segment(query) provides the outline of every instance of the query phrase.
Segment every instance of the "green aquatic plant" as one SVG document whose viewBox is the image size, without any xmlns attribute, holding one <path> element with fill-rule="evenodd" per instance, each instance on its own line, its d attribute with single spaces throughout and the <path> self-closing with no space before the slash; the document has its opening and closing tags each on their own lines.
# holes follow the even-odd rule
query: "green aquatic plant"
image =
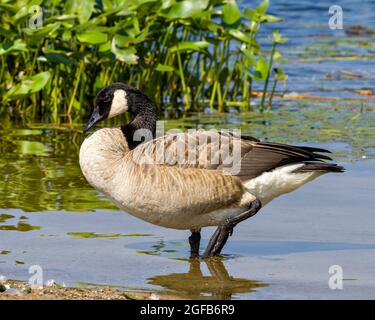
<svg viewBox="0 0 375 320">
<path fill-rule="evenodd" d="M 152 236 L 149 234 L 103 234 L 92 232 L 68 232 L 67 235 L 69 235 L 75 238 L 99 238 L 116 239 L 120 237 L 137 237 Z"/>
<path fill-rule="evenodd" d="M 15 217 L 15 216 L 7 214 L 0 214 L 0 223 L 2 223 L 9 219 L 11 219 Z"/>
<path fill-rule="evenodd" d="M 240 102 L 234 105 L 248 111 L 253 90 L 252 81 L 264 83 L 263 96 L 260 110 L 263 110 L 272 65 L 279 54 L 276 50 L 276 43 L 281 43 L 281 37 L 275 32 L 271 53 L 264 52 L 256 38 L 262 24 L 276 22 L 282 20 L 267 13 L 269 0 L 265 0 L 256 8 L 240 10 L 235 0 L 172 0 L 168 1 L 154 0 L 82 0 L 78 1 L 40 0 L 0 0 L 0 89 L 2 111 L 14 115 L 25 115 L 35 119 L 47 115 L 57 124 L 62 114 L 79 121 L 87 112 L 98 90 L 112 82 L 119 81 L 130 83 L 139 88 L 154 99 L 161 110 L 188 111 L 200 111 L 200 106 L 206 105 L 221 112 L 226 111 L 230 102 Z"/>
<path fill-rule="evenodd" d="M 0 230 L 13 231 L 27 232 L 30 231 L 35 230 L 39 230 L 42 228 L 39 226 L 33 226 L 29 224 L 20 222 L 16 225 L 0 225 Z"/>
</svg>

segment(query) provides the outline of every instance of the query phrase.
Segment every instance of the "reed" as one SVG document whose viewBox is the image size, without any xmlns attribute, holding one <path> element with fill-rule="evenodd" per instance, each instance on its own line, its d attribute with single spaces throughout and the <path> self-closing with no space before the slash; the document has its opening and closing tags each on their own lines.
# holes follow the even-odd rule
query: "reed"
<svg viewBox="0 0 375 320">
<path fill-rule="evenodd" d="M 66 115 L 78 121 L 88 112 L 97 91 L 112 82 L 121 81 L 138 87 L 155 100 L 161 111 L 172 111 L 179 114 L 189 111 L 201 111 L 203 105 L 222 112 L 228 111 L 228 105 L 235 105 L 242 110 L 248 110 L 252 107 L 251 100 L 254 81 L 263 83 L 263 93 L 259 111 L 270 110 L 272 98 L 265 104 L 270 78 L 274 77 L 270 70 L 280 56 L 275 45 L 286 41 L 275 31 L 271 53 L 263 51 L 256 36 L 263 24 L 282 20 L 267 13 L 268 1 L 264 1 L 257 7 L 240 10 L 235 0 L 185 0 L 181 1 L 141 0 L 86 0 L 74 1 L 44 0 L 20 0 L 14 1 L 0 0 L 1 31 L 0 36 L 0 77 L 1 111 L 16 116 L 25 115 L 31 117 L 49 116 L 52 122 L 58 122 L 61 115 Z M 272 92 L 276 89 L 277 78 L 273 79 Z"/>
</svg>

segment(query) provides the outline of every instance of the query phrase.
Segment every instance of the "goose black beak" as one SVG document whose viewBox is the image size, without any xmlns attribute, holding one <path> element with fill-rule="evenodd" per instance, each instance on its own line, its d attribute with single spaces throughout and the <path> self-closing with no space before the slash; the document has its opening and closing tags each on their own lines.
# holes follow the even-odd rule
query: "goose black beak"
<svg viewBox="0 0 375 320">
<path fill-rule="evenodd" d="M 86 132 L 97 123 L 103 119 L 103 118 L 99 113 L 99 108 L 97 107 L 95 107 L 93 111 L 89 120 L 85 126 L 83 130 L 84 134 Z"/>
</svg>

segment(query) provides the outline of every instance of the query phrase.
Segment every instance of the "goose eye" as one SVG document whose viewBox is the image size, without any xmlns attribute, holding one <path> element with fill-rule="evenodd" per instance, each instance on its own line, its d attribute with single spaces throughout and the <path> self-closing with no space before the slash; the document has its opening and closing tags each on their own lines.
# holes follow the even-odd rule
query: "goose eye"
<svg viewBox="0 0 375 320">
<path fill-rule="evenodd" d="M 108 95 L 104 97 L 103 101 L 105 102 L 109 102 L 111 99 L 112 98 Z"/>
</svg>

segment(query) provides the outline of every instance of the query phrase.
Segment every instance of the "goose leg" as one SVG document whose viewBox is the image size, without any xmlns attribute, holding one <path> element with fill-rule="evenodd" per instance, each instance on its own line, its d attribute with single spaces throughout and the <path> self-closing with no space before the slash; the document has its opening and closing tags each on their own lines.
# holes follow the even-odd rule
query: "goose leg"
<svg viewBox="0 0 375 320">
<path fill-rule="evenodd" d="M 262 205 L 260 201 L 257 199 L 251 203 L 248 210 L 232 218 L 228 219 L 224 225 L 218 227 L 211 238 L 207 247 L 204 254 L 204 257 L 209 257 L 220 254 L 220 253 L 227 241 L 229 237 L 233 234 L 233 229 L 238 223 L 247 219 L 255 215 L 260 209 Z"/>
<path fill-rule="evenodd" d="M 199 257 L 199 252 L 200 242 L 201 236 L 200 231 L 191 231 L 191 235 L 189 238 L 189 242 L 191 250 L 191 253 L 190 258 L 195 258 Z"/>
</svg>

